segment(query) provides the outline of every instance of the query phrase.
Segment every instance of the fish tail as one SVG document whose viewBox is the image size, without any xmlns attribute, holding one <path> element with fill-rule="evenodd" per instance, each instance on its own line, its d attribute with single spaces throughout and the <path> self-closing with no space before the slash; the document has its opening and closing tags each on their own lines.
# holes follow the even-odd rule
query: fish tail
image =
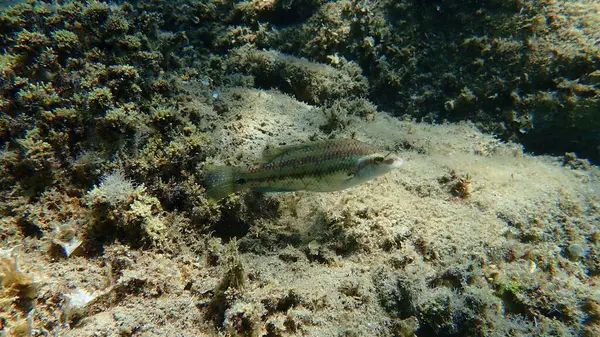
<svg viewBox="0 0 600 337">
<path fill-rule="evenodd" d="M 239 184 L 238 182 L 242 177 L 241 170 L 235 167 L 227 166 L 208 166 L 205 182 L 206 193 L 212 200 L 219 200 L 224 198 L 231 194 L 239 191 L 243 189 L 243 184 Z"/>
</svg>

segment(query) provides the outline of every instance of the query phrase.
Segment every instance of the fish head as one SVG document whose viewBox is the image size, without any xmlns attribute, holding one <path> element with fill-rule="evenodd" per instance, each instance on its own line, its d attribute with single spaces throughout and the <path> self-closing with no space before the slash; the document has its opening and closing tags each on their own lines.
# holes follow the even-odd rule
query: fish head
<svg viewBox="0 0 600 337">
<path fill-rule="evenodd" d="M 356 175 L 360 177 L 364 181 L 369 180 L 387 173 L 401 166 L 404 161 L 399 157 L 391 153 L 386 154 L 384 153 L 374 153 L 360 159 L 358 163 Z"/>
</svg>

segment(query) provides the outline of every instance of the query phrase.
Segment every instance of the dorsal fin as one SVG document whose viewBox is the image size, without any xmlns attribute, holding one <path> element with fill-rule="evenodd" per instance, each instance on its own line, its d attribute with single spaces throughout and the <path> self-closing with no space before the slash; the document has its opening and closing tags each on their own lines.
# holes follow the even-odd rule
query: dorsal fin
<svg viewBox="0 0 600 337">
<path fill-rule="evenodd" d="M 262 163 L 266 163 L 281 160 L 285 157 L 285 159 L 304 156 L 317 155 L 333 149 L 341 148 L 359 147 L 367 152 L 376 151 L 373 147 L 356 140 L 350 139 L 334 139 L 332 140 L 324 140 L 301 144 L 290 145 L 279 147 L 266 148 L 263 152 L 261 160 Z"/>
<path fill-rule="evenodd" d="M 291 145 L 287 146 L 275 147 L 265 148 L 263 151 L 261 159 L 262 162 L 270 162 L 274 160 L 276 158 L 288 152 L 298 150 L 296 149 L 300 149 L 305 145 Z"/>
<path fill-rule="evenodd" d="M 326 142 L 324 141 L 315 142 L 302 144 L 290 145 L 277 147 L 267 148 L 264 149 L 261 160 L 263 162 L 271 162 L 275 160 L 280 157 L 300 153 L 313 152 L 311 151 L 317 150 L 324 146 Z"/>
</svg>

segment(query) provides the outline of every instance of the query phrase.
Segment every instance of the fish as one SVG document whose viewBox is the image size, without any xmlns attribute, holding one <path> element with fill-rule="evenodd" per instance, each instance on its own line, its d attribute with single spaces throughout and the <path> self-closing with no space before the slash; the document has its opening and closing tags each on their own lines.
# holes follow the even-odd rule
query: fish
<svg viewBox="0 0 600 337">
<path fill-rule="evenodd" d="M 404 161 L 399 157 L 391 153 L 380 152 L 376 147 L 354 139 L 334 139 L 266 149 L 259 164 L 246 168 L 231 166 L 208 166 L 204 183 L 207 195 L 210 199 L 218 201 L 232 194 L 247 190 L 262 192 L 289 192 L 298 191 L 329 192 L 347 189 L 378 177 L 400 167 Z"/>
</svg>

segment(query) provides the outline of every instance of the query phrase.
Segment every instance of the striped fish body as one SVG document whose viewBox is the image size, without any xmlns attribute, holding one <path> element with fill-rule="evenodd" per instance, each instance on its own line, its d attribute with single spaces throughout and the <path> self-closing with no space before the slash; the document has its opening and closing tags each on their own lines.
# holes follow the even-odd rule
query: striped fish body
<svg viewBox="0 0 600 337">
<path fill-rule="evenodd" d="M 265 150 L 263 154 L 263 163 L 247 169 L 223 166 L 209 168 L 205 184 L 208 196 L 217 200 L 223 198 L 232 193 L 248 189 L 265 192 L 283 192 L 304 190 L 322 192 L 336 191 L 352 187 L 386 173 L 402 165 L 402 160 L 396 156 L 379 152 L 375 147 L 353 139 L 341 139 L 308 143 L 304 144 Z"/>
</svg>

